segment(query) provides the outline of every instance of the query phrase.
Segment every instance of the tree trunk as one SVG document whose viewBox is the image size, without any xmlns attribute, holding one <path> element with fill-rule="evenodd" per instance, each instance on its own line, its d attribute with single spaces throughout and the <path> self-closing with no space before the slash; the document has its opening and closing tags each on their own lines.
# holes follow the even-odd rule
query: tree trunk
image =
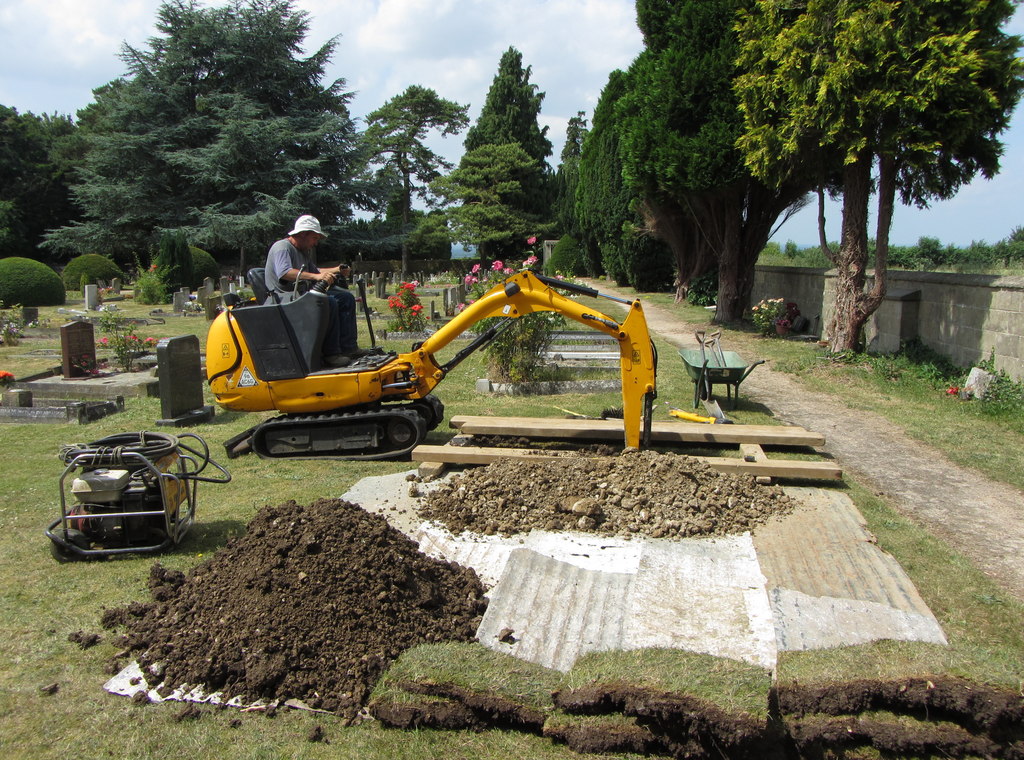
<svg viewBox="0 0 1024 760">
<path fill-rule="evenodd" d="M 867 226 L 868 222 L 868 205 L 871 187 L 871 155 L 865 150 L 856 161 L 843 168 L 843 203 L 841 240 L 835 259 L 837 275 L 834 311 L 828 327 L 830 349 L 833 353 L 852 350 L 857 350 L 866 316 L 860 307 L 865 285 L 868 254 Z"/>
<path fill-rule="evenodd" d="M 675 287 L 675 303 L 685 300 L 691 282 L 697 277 L 713 269 L 716 265 L 715 256 L 699 229 L 694 223 L 693 215 L 685 211 L 673 200 L 645 198 L 640 209 L 648 232 L 666 243 L 672 252 L 676 268 Z"/>
</svg>

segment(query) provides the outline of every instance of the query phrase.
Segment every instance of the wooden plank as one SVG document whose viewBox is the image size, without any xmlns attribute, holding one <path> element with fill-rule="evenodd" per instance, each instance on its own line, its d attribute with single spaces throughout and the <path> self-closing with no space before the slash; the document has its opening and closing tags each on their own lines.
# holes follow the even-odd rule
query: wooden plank
<svg viewBox="0 0 1024 760">
<path fill-rule="evenodd" d="M 824 435 L 797 426 L 751 425 L 713 425 L 680 421 L 676 422 L 653 422 L 652 427 L 652 441 L 664 443 L 705 443 L 728 444 L 755 443 L 760 445 L 807 446 L 811 447 L 825 445 Z M 510 435 L 543 438 L 620 440 L 623 436 L 623 421 L 618 419 L 600 420 L 455 415 L 451 419 L 450 426 L 470 435 Z"/>
<path fill-rule="evenodd" d="M 763 461 L 747 462 L 741 459 L 722 457 L 695 457 L 721 472 L 740 473 L 758 476 L 786 478 L 838 480 L 842 478 L 842 470 L 832 463 L 796 460 L 767 459 Z M 565 458 L 569 454 L 542 453 L 529 449 L 465 446 L 419 445 L 412 452 L 412 460 L 427 462 L 443 462 L 451 464 L 488 464 L 503 458 L 512 458 L 535 461 L 554 461 Z"/>
</svg>

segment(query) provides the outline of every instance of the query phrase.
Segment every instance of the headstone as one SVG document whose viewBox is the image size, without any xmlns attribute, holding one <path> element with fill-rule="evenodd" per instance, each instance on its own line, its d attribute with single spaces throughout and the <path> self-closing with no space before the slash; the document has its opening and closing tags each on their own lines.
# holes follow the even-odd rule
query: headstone
<svg viewBox="0 0 1024 760">
<path fill-rule="evenodd" d="M 9 389 L 3 392 L 2 401 L 2 405 L 6 407 L 17 408 L 31 408 L 33 405 L 33 396 L 32 391 L 24 389 Z"/>
<path fill-rule="evenodd" d="M 230 292 L 230 283 L 229 278 L 222 276 L 219 280 L 219 289 L 222 294 Z"/>
<path fill-rule="evenodd" d="M 188 295 L 182 291 L 178 291 L 173 294 L 172 303 L 172 309 L 175 314 L 180 314 L 184 312 L 186 304 L 188 300 Z"/>
<path fill-rule="evenodd" d="M 199 337 L 193 335 L 161 339 L 157 346 L 159 389 L 162 419 L 157 421 L 157 425 L 179 427 L 203 423 L 214 419 L 214 410 L 212 406 L 203 404 L 204 380 L 201 365 Z"/>
<path fill-rule="evenodd" d="M 94 335 L 94 328 L 91 323 L 75 321 L 63 325 L 60 329 L 62 365 L 62 373 L 65 378 L 79 378 L 91 376 L 87 369 L 96 367 L 96 353 Z"/>
<path fill-rule="evenodd" d="M 387 279 L 383 274 L 375 279 L 375 296 L 379 299 L 384 299 L 387 294 Z"/>
<path fill-rule="evenodd" d="M 111 290 L 112 294 L 116 295 L 120 295 L 121 291 L 122 285 L 120 278 L 114 277 L 111 281 Z"/>
<path fill-rule="evenodd" d="M 26 326 L 37 322 L 39 318 L 39 311 L 38 307 L 22 307 L 21 312 L 23 322 Z"/>
<path fill-rule="evenodd" d="M 203 286 L 207 292 L 207 296 L 212 295 L 215 289 L 215 285 L 213 279 L 209 277 L 204 278 Z"/>
<path fill-rule="evenodd" d="M 208 321 L 212 321 L 216 318 L 220 311 L 221 301 L 221 296 L 209 294 L 203 302 L 206 318 Z"/>
<path fill-rule="evenodd" d="M 98 286 L 95 284 L 87 284 L 84 289 L 84 295 L 85 303 L 84 308 L 88 311 L 93 311 L 98 309 L 100 305 L 100 300 Z"/>
</svg>

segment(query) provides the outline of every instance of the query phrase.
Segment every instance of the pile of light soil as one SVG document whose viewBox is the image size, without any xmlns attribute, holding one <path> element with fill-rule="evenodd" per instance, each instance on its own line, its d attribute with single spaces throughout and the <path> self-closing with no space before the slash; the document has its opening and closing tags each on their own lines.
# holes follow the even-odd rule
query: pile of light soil
<svg viewBox="0 0 1024 760">
<path fill-rule="evenodd" d="M 472 569 L 426 557 L 416 544 L 381 518 L 345 501 L 323 499 L 305 507 L 293 502 L 263 509 L 249 524 L 247 532 L 186 576 L 154 567 L 150 580 L 155 603 L 104 611 L 103 626 L 125 625 L 128 654 L 135 653 L 142 667 L 158 666 L 166 690 L 187 684 L 249 700 L 299 699 L 311 707 L 331 711 L 351 720 L 358 714 L 380 675 L 402 652 L 419 643 L 472 640 L 485 607 L 484 589 Z"/>
<path fill-rule="evenodd" d="M 725 535 L 744 532 L 792 510 L 794 503 L 778 486 L 757 484 L 751 476 L 725 474 L 690 456 L 644 451 L 628 451 L 618 456 L 567 456 L 556 461 L 533 461 L 505 459 L 471 470 L 434 490 L 423 499 L 418 510 L 423 518 L 440 522 L 455 534 L 465 531 L 506 535 L 533 530 L 575 530 L 627 537 L 635 534 L 661 538 Z"/>
</svg>

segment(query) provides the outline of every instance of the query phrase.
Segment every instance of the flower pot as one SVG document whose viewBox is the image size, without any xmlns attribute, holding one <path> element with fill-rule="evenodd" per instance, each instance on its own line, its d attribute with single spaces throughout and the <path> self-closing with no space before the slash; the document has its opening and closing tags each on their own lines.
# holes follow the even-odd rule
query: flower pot
<svg viewBox="0 0 1024 760">
<path fill-rule="evenodd" d="M 779 324 L 775 324 L 775 330 L 777 335 L 782 336 L 787 335 L 790 331 L 790 326 L 786 325 Z"/>
</svg>

